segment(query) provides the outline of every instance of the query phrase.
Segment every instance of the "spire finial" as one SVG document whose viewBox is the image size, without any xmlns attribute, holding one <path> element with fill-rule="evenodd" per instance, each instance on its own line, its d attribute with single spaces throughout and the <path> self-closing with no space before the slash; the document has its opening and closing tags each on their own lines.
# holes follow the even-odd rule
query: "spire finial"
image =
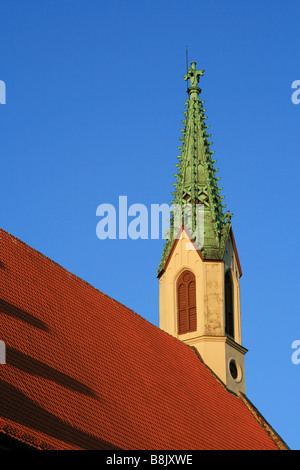
<svg viewBox="0 0 300 470">
<path fill-rule="evenodd" d="M 191 62 L 191 67 L 188 68 L 188 73 L 184 75 L 184 79 L 185 81 L 190 80 L 190 86 L 188 89 L 188 93 L 191 94 L 192 92 L 196 92 L 198 96 L 201 91 L 201 89 L 197 86 L 199 82 L 200 76 L 204 75 L 204 70 L 196 70 L 196 62 Z"/>
</svg>

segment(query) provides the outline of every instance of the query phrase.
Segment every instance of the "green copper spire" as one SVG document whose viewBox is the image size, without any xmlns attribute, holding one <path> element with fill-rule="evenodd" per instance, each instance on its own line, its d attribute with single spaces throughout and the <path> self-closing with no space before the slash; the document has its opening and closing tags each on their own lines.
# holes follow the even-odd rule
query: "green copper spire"
<svg viewBox="0 0 300 470">
<path fill-rule="evenodd" d="M 212 143 L 208 140 L 211 135 L 207 133 L 208 125 L 204 122 L 207 118 L 205 115 L 204 102 L 199 100 L 201 90 L 198 86 L 199 80 L 205 70 L 196 70 L 196 63 L 192 62 L 184 79 L 190 81 L 190 85 L 187 90 L 189 97 L 185 104 L 186 108 L 184 112 L 185 119 L 183 121 L 184 127 L 181 131 L 183 135 L 180 139 L 183 143 L 178 149 L 180 150 L 179 161 L 177 165 L 178 172 L 175 176 L 177 180 L 173 185 L 175 186 L 172 203 L 180 205 L 183 211 L 185 203 L 191 204 L 194 218 L 196 213 L 196 204 L 204 204 L 204 240 L 199 248 L 204 259 L 219 260 L 223 259 L 226 241 L 230 230 L 230 220 L 232 215 L 228 211 L 224 213 L 225 205 L 221 204 L 224 197 L 219 194 L 222 189 L 217 185 L 220 178 L 216 176 L 218 169 L 213 167 L 216 161 L 212 159 L 213 152 L 209 149 Z M 174 240 L 173 230 L 171 230 L 171 236 L 166 242 L 158 272 L 160 275 Z"/>
</svg>

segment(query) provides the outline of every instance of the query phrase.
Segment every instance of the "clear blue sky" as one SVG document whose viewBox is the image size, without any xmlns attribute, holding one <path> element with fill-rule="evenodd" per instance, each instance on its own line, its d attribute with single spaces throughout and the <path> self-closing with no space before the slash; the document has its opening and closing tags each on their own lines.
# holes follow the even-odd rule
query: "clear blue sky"
<svg viewBox="0 0 300 470">
<path fill-rule="evenodd" d="M 300 105 L 291 104 L 292 82 L 300 79 L 299 57 L 300 43 L 300 1 L 174 0 L 152 1 L 94 0 L 1 0 L 1 55 L 0 80 L 5 81 L 7 89 L 6 105 L 0 105 L 1 202 L 0 226 L 104 292 L 128 306 L 158 326 L 158 284 L 156 274 L 163 246 L 162 240 L 99 240 L 96 236 L 96 207 L 103 203 L 117 204 L 119 195 L 127 195 L 129 203 L 170 203 L 186 95 L 185 70 L 185 46 L 189 45 L 189 57 L 207 72 L 201 79 L 202 97 L 205 101 L 215 155 L 227 206 L 234 214 L 232 222 L 243 271 L 241 282 L 243 345 L 250 350 L 246 356 L 246 394 L 292 449 L 300 449 L 300 404 L 299 399 L 300 365 L 291 364 L 292 342 L 300 338 L 299 301 L 299 203 L 298 198 Z"/>
</svg>

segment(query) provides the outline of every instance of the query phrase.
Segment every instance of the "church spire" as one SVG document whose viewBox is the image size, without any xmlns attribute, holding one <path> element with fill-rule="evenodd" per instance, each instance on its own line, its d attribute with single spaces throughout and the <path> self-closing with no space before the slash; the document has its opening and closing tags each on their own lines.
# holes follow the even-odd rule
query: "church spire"
<svg viewBox="0 0 300 470">
<path fill-rule="evenodd" d="M 232 392 L 245 392 L 244 354 L 248 351 L 242 346 L 241 327 L 240 285 L 241 268 L 230 221 L 231 213 L 224 211 L 217 173 L 212 156 L 214 152 L 210 148 L 211 144 L 203 103 L 199 98 L 201 91 L 198 85 L 204 71 L 196 69 L 196 63 L 192 62 L 184 78 L 189 81 L 184 123 L 182 133 L 178 168 L 172 202 L 174 209 L 171 220 L 171 229 L 165 245 L 158 272 L 159 284 L 159 316 L 160 328 L 192 347 L 196 348 L 202 359 Z"/>
<path fill-rule="evenodd" d="M 204 74 L 204 70 L 196 70 L 196 63 L 192 62 L 184 79 L 190 82 L 187 91 L 189 96 L 185 104 L 184 116 L 182 133 L 180 151 L 178 157 L 179 163 L 175 165 L 178 169 L 178 173 L 174 175 L 177 180 L 174 184 L 175 189 L 171 203 L 179 204 L 184 210 L 184 205 L 188 203 L 192 206 L 193 221 L 196 216 L 196 205 L 203 204 L 204 208 L 204 237 L 200 245 L 200 240 L 194 240 L 199 248 L 204 259 L 210 259 L 219 260 L 223 258 L 226 242 L 230 229 L 230 220 L 232 215 L 228 211 L 224 213 L 225 205 L 221 204 L 224 197 L 219 194 L 222 189 L 218 184 L 220 178 L 216 176 L 218 169 L 213 166 L 217 162 L 211 158 L 215 151 L 210 150 L 211 142 L 209 142 L 210 135 L 207 131 L 209 127 L 206 123 L 205 110 L 203 106 L 204 102 L 199 100 L 200 89 L 198 85 L 200 78 Z M 160 274 L 174 240 L 174 233 L 171 229 L 170 237 L 166 242 L 158 272 Z"/>
</svg>

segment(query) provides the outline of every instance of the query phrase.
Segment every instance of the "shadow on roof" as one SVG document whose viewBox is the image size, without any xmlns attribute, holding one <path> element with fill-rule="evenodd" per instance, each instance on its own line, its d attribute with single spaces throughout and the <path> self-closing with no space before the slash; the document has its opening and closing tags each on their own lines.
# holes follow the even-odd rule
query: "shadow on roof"
<svg viewBox="0 0 300 470">
<path fill-rule="evenodd" d="M 64 387 L 99 400 L 99 397 L 95 394 L 93 390 L 84 384 L 70 376 L 48 365 L 23 353 L 7 345 L 6 354 L 7 363 L 21 370 L 34 376 L 39 376 L 52 381 Z"/>
<path fill-rule="evenodd" d="M 42 330 L 48 332 L 49 330 L 46 324 L 42 321 L 31 314 L 2 299 L 0 299 L 0 313 L 2 313 L 6 315 L 11 317 L 16 318 L 34 327 Z"/>
<path fill-rule="evenodd" d="M 88 434 L 81 430 L 65 422 L 58 417 L 44 409 L 16 388 L 0 380 L 0 396 L 5 398 L 1 400 L 0 417 L 8 419 L 14 422 L 32 429 L 37 432 L 43 433 L 49 436 L 51 442 L 51 436 L 65 443 L 67 443 L 85 450 L 117 450 L 118 448 L 110 443 L 96 437 Z"/>
</svg>

